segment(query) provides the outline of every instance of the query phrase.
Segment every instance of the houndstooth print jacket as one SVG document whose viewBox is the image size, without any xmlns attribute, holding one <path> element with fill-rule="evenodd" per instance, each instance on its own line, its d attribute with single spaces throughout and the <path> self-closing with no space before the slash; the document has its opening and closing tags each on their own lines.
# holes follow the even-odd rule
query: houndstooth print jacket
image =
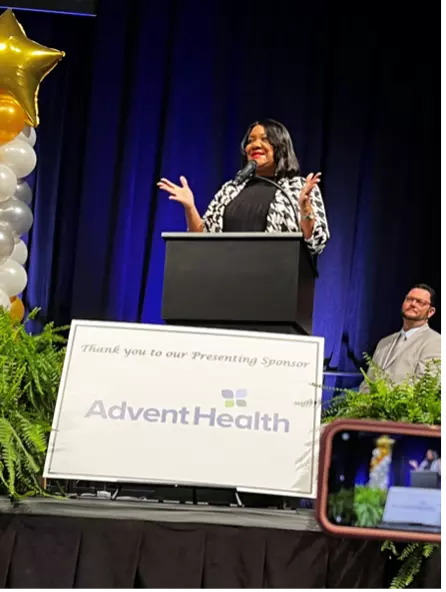
<svg viewBox="0 0 446 592">
<path fill-rule="evenodd" d="M 279 232 L 295 232 L 299 230 L 295 220 L 297 215 L 300 224 L 300 212 L 297 206 L 299 193 L 305 182 L 304 177 L 297 176 L 290 178 L 279 179 L 278 183 L 297 204 L 294 213 L 289 202 L 278 188 L 276 192 L 267 216 L 266 232 L 274 233 Z M 224 212 L 227 205 L 237 197 L 246 185 L 248 181 L 238 184 L 232 180 L 224 184 L 210 203 L 203 218 L 204 232 L 223 232 L 223 222 Z M 310 194 L 310 199 L 315 217 L 315 222 L 312 235 L 309 239 L 305 239 L 309 251 L 314 255 L 320 255 L 330 237 L 323 199 L 319 188 L 315 187 Z"/>
</svg>

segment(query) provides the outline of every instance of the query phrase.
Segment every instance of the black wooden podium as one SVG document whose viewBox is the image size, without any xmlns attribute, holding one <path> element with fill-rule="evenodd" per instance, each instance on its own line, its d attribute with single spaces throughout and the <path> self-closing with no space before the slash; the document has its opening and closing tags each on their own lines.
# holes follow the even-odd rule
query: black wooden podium
<svg viewBox="0 0 446 592">
<path fill-rule="evenodd" d="M 316 270 L 301 233 L 166 233 L 162 235 L 166 243 L 166 253 L 162 310 L 162 317 L 166 323 L 178 325 L 302 334 L 311 334 Z"/>
<path fill-rule="evenodd" d="M 166 246 L 162 315 L 165 322 L 174 325 L 300 334 L 311 334 L 315 278 L 317 274 L 301 233 L 162 233 Z M 163 499 L 178 499 L 181 492 L 182 501 L 206 502 L 213 504 L 229 505 L 235 503 L 235 490 L 229 489 L 196 487 L 168 489 L 160 486 L 158 494 Z M 299 500 L 285 500 L 279 496 L 239 492 L 239 498 L 246 507 L 283 507 L 284 502 L 293 507 Z"/>
</svg>

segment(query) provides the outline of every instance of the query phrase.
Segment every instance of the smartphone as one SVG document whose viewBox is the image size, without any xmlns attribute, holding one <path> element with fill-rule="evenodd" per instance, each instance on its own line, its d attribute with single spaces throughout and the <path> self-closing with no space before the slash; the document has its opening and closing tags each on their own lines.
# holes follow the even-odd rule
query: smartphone
<svg viewBox="0 0 446 592">
<path fill-rule="evenodd" d="M 441 543 L 441 427 L 378 421 L 340 419 L 323 428 L 320 451 L 316 516 L 323 530 L 334 535 L 372 539 L 437 543 Z"/>
</svg>

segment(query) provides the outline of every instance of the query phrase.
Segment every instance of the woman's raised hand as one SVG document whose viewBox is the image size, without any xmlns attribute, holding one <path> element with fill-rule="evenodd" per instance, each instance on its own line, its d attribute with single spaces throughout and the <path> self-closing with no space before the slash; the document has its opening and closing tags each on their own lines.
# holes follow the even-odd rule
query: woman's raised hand
<svg viewBox="0 0 446 592">
<path fill-rule="evenodd" d="M 311 173 L 306 177 L 304 185 L 300 191 L 299 200 L 299 204 L 301 207 L 307 205 L 310 201 L 309 195 L 314 188 L 318 185 L 320 181 L 321 174 L 320 172 L 316 174 Z"/>
<path fill-rule="evenodd" d="M 169 193 L 170 194 L 169 199 L 177 201 L 181 203 L 186 209 L 190 209 L 194 207 L 194 196 L 188 184 L 187 179 L 183 176 L 180 177 L 181 186 L 177 185 L 166 179 L 162 178 L 157 184 L 159 188 Z"/>
</svg>

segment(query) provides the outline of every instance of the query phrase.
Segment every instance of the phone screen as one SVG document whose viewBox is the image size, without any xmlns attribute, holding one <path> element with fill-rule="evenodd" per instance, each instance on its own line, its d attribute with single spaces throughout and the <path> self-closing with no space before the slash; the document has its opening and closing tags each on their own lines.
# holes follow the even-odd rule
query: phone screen
<svg viewBox="0 0 446 592">
<path fill-rule="evenodd" d="M 432 533 L 441 534 L 441 438 L 365 431 L 339 431 L 333 436 L 328 485 L 327 517 L 333 524 L 346 526 Z"/>
</svg>

